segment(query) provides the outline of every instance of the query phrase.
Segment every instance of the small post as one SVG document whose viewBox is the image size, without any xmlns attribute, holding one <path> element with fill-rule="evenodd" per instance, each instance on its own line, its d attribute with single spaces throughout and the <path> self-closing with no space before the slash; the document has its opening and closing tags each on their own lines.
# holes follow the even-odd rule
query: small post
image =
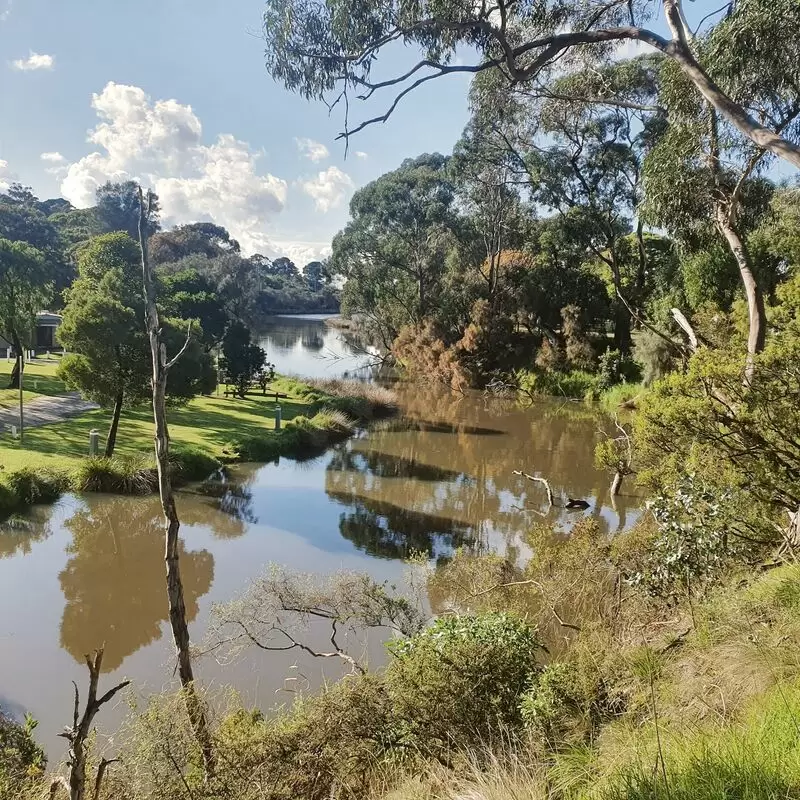
<svg viewBox="0 0 800 800">
<path fill-rule="evenodd" d="M 92 429 L 89 434 L 89 456 L 97 456 L 99 451 L 99 439 L 100 433 L 97 429 Z"/>
<path fill-rule="evenodd" d="M 35 392 L 36 391 L 38 390 L 38 380 L 34 380 L 33 384 Z"/>
<path fill-rule="evenodd" d="M 10 428 L 11 431 L 11 435 L 13 439 L 17 439 L 19 435 L 18 432 L 18 427 L 15 425 L 11 425 Z"/>
<path fill-rule="evenodd" d="M 280 405 L 276 405 L 275 410 L 275 430 L 280 430 L 281 428 L 282 414 L 282 410 Z"/>
</svg>

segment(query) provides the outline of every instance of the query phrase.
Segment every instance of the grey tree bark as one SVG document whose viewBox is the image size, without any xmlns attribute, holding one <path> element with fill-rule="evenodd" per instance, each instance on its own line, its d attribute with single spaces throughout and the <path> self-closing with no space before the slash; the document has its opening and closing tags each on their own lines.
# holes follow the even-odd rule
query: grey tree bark
<svg viewBox="0 0 800 800">
<path fill-rule="evenodd" d="M 120 691 L 129 685 L 130 681 L 126 680 L 115 686 L 98 699 L 97 694 L 103 654 L 102 648 L 85 657 L 90 677 L 86 703 L 82 716 L 80 712 L 80 700 L 78 686 L 73 683 L 75 692 L 74 699 L 73 724 L 60 734 L 70 742 L 68 761 L 69 771 L 69 779 L 57 778 L 51 783 L 49 795 L 54 798 L 60 786 L 67 791 L 71 800 L 86 800 L 87 768 L 88 745 L 94 718 L 102 706 L 111 700 Z M 108 765 L 113 762 L 102 758 L 96 777 L 93 795 L 95 800 L 99 797 L 103 777 Z"/>
<path fill-rule="evenodd" d="M 124 397 L 124 393 L 121 389 L 116 395 L 114 405 L 111 424 L 109 430 L 106 442 L 105 453 L 105 458 L 111 458 L 114 452 L 121 413 Z"/>
<path fill-rule="evenodd" d="M 178 671 L 190 724 L 201 751 L 207 780 L 213 775 L 215 766 L 212 740 L 205 706 L 196 689 L 190 653 L 190 641 L 179 561 L 179 533 L 180 525 L 169 468 L 169 435 L 166 414 L 166 389 L 169 370 L 185 352 L 191 333 L 191 326 L 184 347 L 168 362 L 166 355 L 166 347 L 161 341 L 161 328 L 156 301 L 156 290 L 147 250 L 149 212 L 140 186 L 139 191 L 140 212 L 139 231 L 144 291 L 146 323 L 152 358 L 152 397 L 155 428 L 155 449 L 160 499 L 165 519 L 165 554 L 169 616 L 177 657 Z"/>
</svg>

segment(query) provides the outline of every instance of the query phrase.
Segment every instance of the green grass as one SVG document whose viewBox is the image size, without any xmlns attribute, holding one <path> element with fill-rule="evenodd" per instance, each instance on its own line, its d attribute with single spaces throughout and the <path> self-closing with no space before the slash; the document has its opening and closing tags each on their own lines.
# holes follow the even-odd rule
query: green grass
<svg viewBox="0 0 800 800">
<path fill-rule="evenodd" d="M 605 410 L 611 413 L 617 411 L 621 408 L 630 408 L 646 390 L 643 384 L 623 382 L 612 387 L 600 393 L 598 400 L 599 405 Z"/>
<path fill-rule="evenodd" d="M 312 389 L 294 380 L 278 379 L 273 386 L 289 397 L 280 399 L 283 424 L 282 431 L 275 431 L 275 399 L 252 393 L 243 399 L 218 395 L 198 397 L 186 404 L 168 409 L 168 420 L 177 476 L 187 480 L 198 479 L 210 473 L 217 463 L 243 460 L 271 460 L 280 455 L 305 456 L 319 451 L 335 440 L 353 432 L 357 421 L 369 418 L 378 409 L 384 412 L 390 396 L 386 393 L 371 398 L 372 389 L 339 385 Z M 25 469 L 66 476 L 70 488 L 139 493 L 142 486 L 152 486 L 153 438 L 153 420 L 150 405 L 123 410 L 113 461 L 87 458 L 90 430 L 99 429 L 103 443 L 111 420 L 111 410 L 99 409 L 59 423 L 26 430 L 22 444 L 6 433 L 0 435 L 0 483 L 7 487 L 14 472 Z M 7 490 L 6 503 L 0 502 L 0 511 L 10 509 Z"/>
<path fill-rule="evenodd" d="M 63 383 L 55 377 L 57 362 L 35 359 L 26 363 L 23 379 L 23 401 L 27 402 L 39 395 L 54 395 L 61 394 L 67 391 Z M 0 358 L 0 403 L 0 407 L 16 407 L 19 397 L 19 393 L 17 389 L 12 390 L 6 388 L 15 362 Z"/>
</svg>

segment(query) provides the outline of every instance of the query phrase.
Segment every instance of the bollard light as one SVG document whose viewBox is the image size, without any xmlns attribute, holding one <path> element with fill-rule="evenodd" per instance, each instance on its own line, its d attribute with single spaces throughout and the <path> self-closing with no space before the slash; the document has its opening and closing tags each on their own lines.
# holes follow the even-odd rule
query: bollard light
<svg viewBox="0 0 800 800">
<path fill-rule="evenodd" d="M 282 414 L 282 410 L 280 405 L 276 405 L 275 410 L 275 430 L 280 430 L 281 428 Z"/>
<path fill-rule="evenodd" d="M 97 456 L 99 449 L 99 439 L 100 433 L 97 429 L 92 429 L 89 434 L 89 456 Z"/>
</svg>

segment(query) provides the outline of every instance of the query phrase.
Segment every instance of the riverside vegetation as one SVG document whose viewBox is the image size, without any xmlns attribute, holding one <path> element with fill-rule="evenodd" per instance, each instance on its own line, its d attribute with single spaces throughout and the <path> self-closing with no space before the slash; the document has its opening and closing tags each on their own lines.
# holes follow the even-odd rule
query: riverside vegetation
<svg viewBox="0 0 800 800">
<path fill-rule="evenodd" d="M 355 432 L 357 426 L 394 412 L 393 393 L 376 386 L 348 381 L 324 380 L 302 382 L 284 377 L 272 381 L 273 397 L 256 390 L 242 399 L 207 395 L 170 409 L 169 416 L 173 442 L 172 462 L 175 479 L 181 482 L 204 480 L 225 464 L 240 461 L 270 461 L 280 456 L 307 457 L 318 453 L 330 444 Z M 36 502 L 50 502 L 67 491 L 89 491 L 144 495 L 157 490 L 155 467 L 152 457 L 152 418 L 148 409 L 134 408 L 125 413 L 119 430 L 120 446 L 115 457 L 86 456 L 90 430 L 106 426 L 109 412 L 97 410 L 66 421 L 29 430 L 23 445 L 6 436 L 0 442 L 0 514 L 7 514 Z M 26 380 L 37 381 L 37 392 L 43 389 L 58 393 L 61 384 L 53 377 L 53 365 L 36 365 L 26 369 Z M 274 429 L 275 391 L 287 396 L 279 400 L 284 424 L 280 431 Z"/>
<path fill-rule="evenodd" d="M 235 599 L 216 608 L 206 641 L 196 642 L 193 658 L 235 659 L 245 648 L 261 654 L 295 649 L 343 664 L 345 677 L 280 709 L 248 709 L 233 693 L 212 698 L 191 680 L 131 711 L 112 766 L 81 725 L 77 701 L 66 774 L 105 800 L 270 800 L 352 798 L 395 800 L 695 800 L 800 798 L 800 402 L 800 222 L 797 185 L 774 183 L 765 172 L 771 158 L 800 167 L 800 6 L 793 0 L 740 0 L 688 25 L 680 3 L 456 3 L 412 4 L 270 0 L 264 17 L 268 70 L 291 90 L 345 108 L 389 90 L 401 95 L 450 72 L 472 72 L 471 120 L 452 157 L 420 155 L 355 193 L 349 222 L 334 243 L 329 269 L 344 279 L 342 306 L 411 376 L 453 388 L 501 388 L 525 395 L 603 396 L 636 409 L 598 449 L 597 458 L 619 481 L 632 474 L 649 496 L 634 528 L 607 538 L 588 514 L 565 533 L 533 518 L 524 534 L 530 555 L 525 561 L 465 548 L 438 562 L 411 559 L 408 590 L 347 571 L 323 579 L 272 567 Z M 0 796 L 31 798 L 60 791 L 59 776 L 48 771 L 30 720 L 0 723 Z M 385 47 L 399 39 L 420 50 L 420 63 L 378 82 L 370 71 Z M 386 666 L 373 670 L 363 656 L 363 636 L 386 634 Z M 227 451 L 247 457 L 270 457 L 272 447 L 244 436 Z M 41 275 L 42 258 L 20 246 L 11 262 L 29 276 Z M 630 40 L 649 43 L 655 53 L 624 60 L 611 45 Z M 654 8 L 663 10 L 669 39 L 643 26 Z M 180 332 L 199 316 L 163 304 Z M 148 236 L 139 193 L 140 253 L 146 261 Z M 344 133 L 390 120 L 390 110 Z M 175 647 L 188 664 L 188 631 Z M 291 436 L 311 435 L 306 421 Z"/>
</svg>

